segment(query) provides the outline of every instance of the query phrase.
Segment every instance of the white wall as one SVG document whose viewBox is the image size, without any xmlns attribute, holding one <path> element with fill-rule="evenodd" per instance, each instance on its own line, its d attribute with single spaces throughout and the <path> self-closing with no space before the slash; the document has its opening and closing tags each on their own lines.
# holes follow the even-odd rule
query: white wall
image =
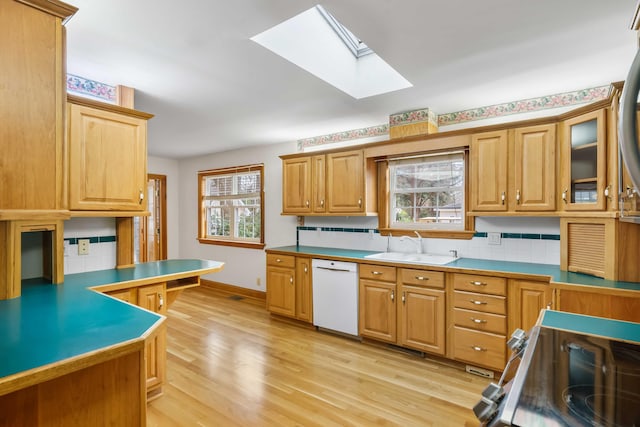
<svg viewBox="0 0 640 427">
<path fill-rule="evenodd" d="M 165 175 L 167 180 L 167 219 L 167 253 L 168 259 L 180 258 L 179 242 L 180 209 L 178 195 L 180 190 L 179 181 L 179 164 L 178 160 L 149 156 L 147 169 L 149 174 Z"/>
<path fill-rule="evenodd" d="M 295 142 L 286 143 L 235 150 L 180 160 L 179 171 L 178 204 L 180 208 L 178 231 L 179 249 L 180 258 L 193 258 L 208 259 L 225 262 L 225 268 L 220 272 L 205 276 L 206 279 L 251 289 L 265 291 L 266 255 L 262 250 L 203 244 L 197 240 L 198 171 L 217 168 L 239 166 L 257 163 L 264 163 L 264 176 L 265 242 L 268 247 L 294 245 L 296 237 L 296 217 L 280 215 L 282 206 L 282 171 L 280 155 L 296 152 Z"/>
</svg>

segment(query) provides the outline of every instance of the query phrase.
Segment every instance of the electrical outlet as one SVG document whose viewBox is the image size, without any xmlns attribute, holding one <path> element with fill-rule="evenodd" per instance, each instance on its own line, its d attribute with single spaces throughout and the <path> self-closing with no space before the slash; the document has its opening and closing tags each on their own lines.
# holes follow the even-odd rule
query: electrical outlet
<svg viewBox="0 0 640 427">
<path fill-rule="evenodd" d="M 498 232 L 489 232 L 488 234 L 487 232 L 488 244 L 491 245 L 501 245 L 501 234 Z"/>
<path fill-rule="evenodd" d="M 88 239 L 78 239 L 78 255 L 88 255 L 89 253 L 89 246 L 90 240 Z"/>
</svg>

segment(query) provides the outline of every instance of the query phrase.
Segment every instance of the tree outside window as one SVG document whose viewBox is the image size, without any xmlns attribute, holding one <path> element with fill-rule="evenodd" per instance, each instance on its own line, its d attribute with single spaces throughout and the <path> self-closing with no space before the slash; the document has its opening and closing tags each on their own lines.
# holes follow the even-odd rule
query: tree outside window
<svg viewBox="0 0 640 427">
<path fill-rule="evenodd" d="M 263 228 L 263 164 L 230 168 L 202 171 L 198 173 L 200 201 L 199 218 L 199 241 L 205 243 L 249 247 L 264 247 Z"/>
</svg>

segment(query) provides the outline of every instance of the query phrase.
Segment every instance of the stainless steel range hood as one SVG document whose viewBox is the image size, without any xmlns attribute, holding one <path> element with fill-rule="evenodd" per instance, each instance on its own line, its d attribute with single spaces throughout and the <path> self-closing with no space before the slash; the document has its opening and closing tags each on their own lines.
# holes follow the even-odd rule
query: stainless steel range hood
<svg viewBox="0 0 640 427">
<path fill-rule="evenodd" d="M 637 105 L 638 95 L 640 91 L 640 50 L 638 50 L 632 64 L 625 82 L 621 98 L 618 134 L 619 148 L 625 165 L 635 189 L 629 189 L 629 196 L 638 197 L 637 189 L 640 189 L 640 148 L 638 144 L 637 121 Z M 640 216 L 632 215 L 625 215 L 625 209 L 621 200 L 621 215 L 620 220 L 627 222 L 640 223 Z"/>
</svg>

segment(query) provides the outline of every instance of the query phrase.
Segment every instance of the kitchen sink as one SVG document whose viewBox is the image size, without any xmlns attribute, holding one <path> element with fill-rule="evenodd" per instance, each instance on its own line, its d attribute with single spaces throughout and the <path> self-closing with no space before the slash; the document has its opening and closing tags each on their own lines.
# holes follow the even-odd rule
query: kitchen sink
<svg viewBox="0 0 640 427">
<path fill-rule="evenodd" d="M 398 252 L 382 252 L 365 256 L 368 259 L 376 259 L 386 261 L 391 261 L 407 263 L 436 265 L 444 265 L 459 259 L 456 257 L 447 255 L 425 254 Z"/>
</svg>

